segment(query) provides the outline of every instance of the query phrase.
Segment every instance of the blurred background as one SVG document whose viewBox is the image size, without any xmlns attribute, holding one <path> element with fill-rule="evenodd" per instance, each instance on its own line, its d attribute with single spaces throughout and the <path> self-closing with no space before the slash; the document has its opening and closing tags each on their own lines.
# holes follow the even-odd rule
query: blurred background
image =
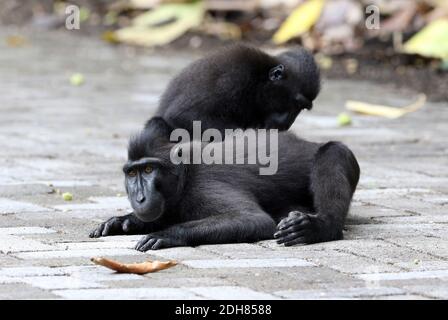
<svg viewBox="0 0 448 320">
<path fill-rule="evenodd" d="M 448 69 L 448 1 L 444 0 L 217 0 L 77 0 L 67 1 L 45 0 L 1 0 L 0 15 L 0 24 L 4 26 L 16 26 L 17 32 L 9 33 L 5 41 L 8 47 L 26 46 L 28 38 L 20 33 L 21 28 L 38 32 L 67 29 L 67 23 L 76 29 L 72 33 L 82 37 L 95 37 L 113 46 L 124 46 L 143 51 L 171 50 L 180 51 L 185 50 L 202 53 L 227 43 L 243 41 L 274 50 L 293 45 L 300 44 L 313 51 L 325 77 L 334 78 L 366 79 L 389 84 L 399 88 L 404 87 L 426 94 L 431 101 L 448 101 L 447 75 Z M 71 5 L 76 5 L 79 10 L 71 16 L 73 12 L 67 9 Z M 77 31 L 75 18 L 80 20 Z"/>
</svg>

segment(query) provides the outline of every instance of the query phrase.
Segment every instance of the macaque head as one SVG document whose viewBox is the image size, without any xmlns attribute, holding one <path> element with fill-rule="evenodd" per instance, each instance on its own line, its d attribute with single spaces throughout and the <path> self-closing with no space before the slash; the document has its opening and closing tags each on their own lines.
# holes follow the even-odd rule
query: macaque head
<svg viewBox="0 0 448 320">
<path fill-rule="evenodd" d="M 280 130 L 287 130 L 292 124 L 299 113 L 304 109 L 312 109 L 313 101 L 317 96 L 320 89 L 320 78 L 319 69 L 311 53 L 301 48 L 285 52 L 275 57 L 278 63 L 270 67 L 266 79 L 266 84 L 262 91 L 262 97 L 261 101 L 265 106 L 266 113 L 265 128 L 276 128 Z"/>
<path fill-rule="evenodd" d="M 151 222 L 159 219 L 166 211 L 168 206 L 176 202 L 182 185 L 181 181 L 182 177 L 182 164 L 176 165 L 172 164 L 169 160 L 169 153 L 170 147 L 168 139 L 170 130 L 162 118 L 153 118 L 146 125 L 144 130 L 130 140 L 128 151 L 128 160 L 124 166 L 123 171 L 125 175 L 125 186 L 130 203 L 137 218 L 144 222 Z"/>
</svg>

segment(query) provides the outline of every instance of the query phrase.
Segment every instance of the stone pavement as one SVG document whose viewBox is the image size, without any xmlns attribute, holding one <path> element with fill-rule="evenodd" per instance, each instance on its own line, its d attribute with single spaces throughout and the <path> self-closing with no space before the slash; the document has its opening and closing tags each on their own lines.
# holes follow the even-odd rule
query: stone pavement
<svg viewBox="0 0 448 320">
<path fill-rule="evenodd" d="M 175 248 L 142 254 L 132 249 L 139 236 L 123 236 L 89 239 L 87 232 L 109 216 L 124 214 L 129 208 L 124 192 L 121 166 L 125 160 L 127 139 L 153 112 L 160 94 L 171 76 L 195 56 L 180 52 L 154 53 L 119 47 L 110 47 L 95 39 L 77 36 L 70 32 L 41 33 L 21 31 L 28 39 L 28 44 L 21 48 L 6 47 L 4 38 L 20 31 L 2 28 L 0 36 L 0 299 L 48 298 L 99 299 L 161 299 L 168 298 L 191 299 L 278 299 L 351 298 L 374 299 L 421 299 L 448 298 L 448 144 L 448 103 L 428 103 L 424 109 L 396 120 L 359 116 L 353 116 L 354 126 L 339 128 L 336 123 L 336 115 L 343 110 L 345 99 L 352 99 L 403 106 L 414 100 L 417 93 L 394 90 L 389 86 L 345 80 L 324 82 L 322 93 L 313 111 L 301 115 L 292 128 L 297 134 L 316 141 L 341 140 L 353 149 L 360 162 L 362 175 L 345 232 L 345 240 L 313 245 L 284 248 L 269 240 L 254 244 L 207 245 L 194 248 Z M 143 276 L 118 274 L 92 264 L 88 259 L 94 256 L 105 256 L 123 261 L 142 261 L 148 259 L 177 259 L 180 265 L 162 272 Z M 87 83 L 79 87 L 71 86 L 67 78 L 74 72 L 83 72 Z M 75 196 L 72 202 L 63 202 L 60 192 L 71 192 Z"/>
</svg>

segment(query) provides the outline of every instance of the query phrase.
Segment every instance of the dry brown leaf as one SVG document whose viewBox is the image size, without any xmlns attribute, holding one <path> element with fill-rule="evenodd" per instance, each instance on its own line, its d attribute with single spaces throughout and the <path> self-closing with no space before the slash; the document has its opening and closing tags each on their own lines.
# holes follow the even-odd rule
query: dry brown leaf
<svg viewBox="0 0 448 320">
<path fill-rule="evenodd" d="M 16 48 L 25 46 L 27 43 L 27 39 L 24 37 L 17 35 L 11 35 L 13 36 L 8 36 L 6 39 L 6 44 L 10 47 Z"/>
<path fill-rule="evenodd" d="M 346 103 L 346 109 L 355 112 L 368 115 L 380 116 L 385 117 L 391 119 L 395 119 L 400 117 L 408 113 L 414 112 L 418 110 L 424 106 L 427 98 L 425 94 L 420 94 L 415 102 L 407 106 L 402 108 L 390 107 L 391 106 L 378 105 L 357 101 L 348 100 Z"/>
<path fill-rule="evenodd" d="M 410 25 L 413 19 L 417 12 L 418 8 L 417 4 L 410 2 L 408 6 L 405 7 L 398 11 L 389 18 L 383 22 L 379 33 L 383 34 L 387 34 L 398 31 L 402 32 L 406 30 Z"/>
<path fill-rule="evenodd" d="M 149 273 L 155 272 L 169 268 L 177 265 L 177 262 L 172 260 L 170 261 L 148 261 L 140 263 L 132 263 L 128 264 L 122 263 L 112 260 L 105 258 L 99 257 L 95 257 L 90 260 L 96 264 L 109 268 L 120 273 L 144 274 Z"/>
</svg>

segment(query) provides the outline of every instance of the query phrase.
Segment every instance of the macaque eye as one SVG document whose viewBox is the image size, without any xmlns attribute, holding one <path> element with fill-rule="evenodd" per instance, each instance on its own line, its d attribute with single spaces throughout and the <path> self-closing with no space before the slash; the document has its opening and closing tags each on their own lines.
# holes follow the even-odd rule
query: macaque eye
<svg viewBox="0 0 448 320">
<path fill-rule="evenodd" d="M 284 70 L 284 65 L 281 64 L 271 69 L 269 73 L 269 79 L 272 81 L 276 81 L 282 79 Z"/>
<path fill-rule="evenodd" d="M 128 172 L 128 176 L 131 177 L 135 177 L 137 174 L 136 170 L 132 170 Z"/>
<path fill-rule="evenodd" d="M 150 173 L 153 171 L 153 168 L 149 166 L 148 165 L 145 169 L 145 173 L 149 174 Z"/>
</svg>

